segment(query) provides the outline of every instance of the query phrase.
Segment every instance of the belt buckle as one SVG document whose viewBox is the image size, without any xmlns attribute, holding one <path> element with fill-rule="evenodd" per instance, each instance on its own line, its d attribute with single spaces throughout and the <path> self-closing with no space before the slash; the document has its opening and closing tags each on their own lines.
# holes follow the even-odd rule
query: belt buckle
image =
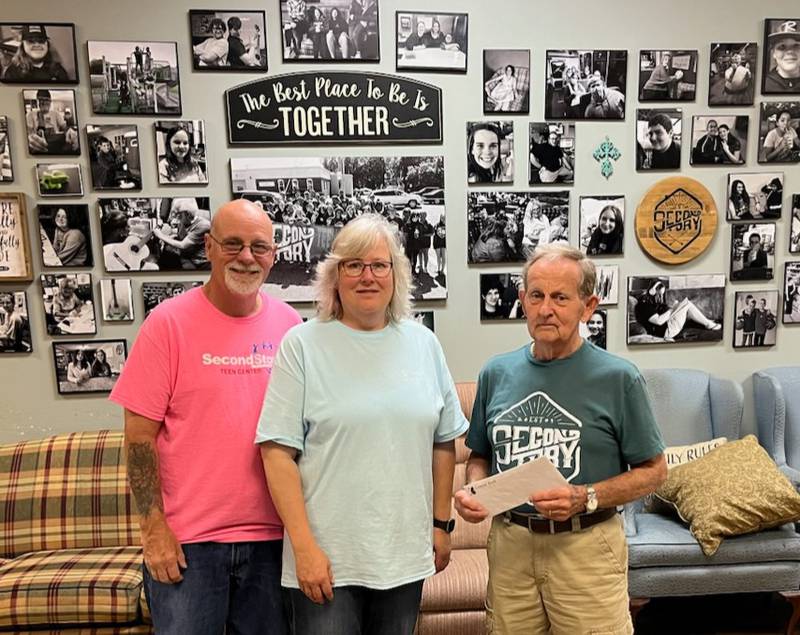
<svg viewBox="0 0 800 635">
<path fill-rule="evenodd" d="M 549 529 L 548 527 L 548 532 L 550 535 L 554 535 L 556 533 L 555 528 L 555 521 L 552 519 L 548 519 Z"/>
</svg>

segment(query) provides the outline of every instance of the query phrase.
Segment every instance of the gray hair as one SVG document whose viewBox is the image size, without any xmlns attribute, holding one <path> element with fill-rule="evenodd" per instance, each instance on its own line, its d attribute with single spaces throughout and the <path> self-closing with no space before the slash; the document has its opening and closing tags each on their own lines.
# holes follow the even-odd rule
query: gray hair
<svg viewBox="0 0 800 635">
<path fill-rule="evenodd" d="M 581 298 L 586 299 L 594 294 L 596 282 L 596 268 L 593 262 L 581 251 L 573 247 L 560 244 L 546 244 L 536 248 L 524 265 L 522 272 L 525 292 L 528 288 L 528 273 L 532 265 L 540 260 L 554 261 L 560 259 L 566 259 L 574 261 L 579 265 L 581 273 L 578 289 Z"/>
<path fill-rule="evenodd" d="M 361 258 L 380 241 L 384 241 L 390 254 L 394 284 L 392 298 L 387 309 L 387 317 L 390 322 L 398 322 L 410 316 L 411 310 L 410 295 L 413 287 L 410 264 L 404 252 L 396 227 L 377 214 L 369 213 L 360 216 L 347 223 L 334 240 L 329 254 L 317 266 L 313 284 L 316 298 L 317 314 L 320 320 L 327 321 L 342 318 L 343 310 L 338 292 L 339 270 L 339 263 L 345 260 Z"/>
</svg>

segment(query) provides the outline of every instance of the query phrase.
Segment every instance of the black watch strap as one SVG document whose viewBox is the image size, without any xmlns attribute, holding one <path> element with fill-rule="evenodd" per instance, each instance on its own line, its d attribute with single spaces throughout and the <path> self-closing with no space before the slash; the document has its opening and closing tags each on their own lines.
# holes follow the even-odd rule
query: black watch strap
<svg viewBox="0 0 800 635">
<path fill-rule="evenodd" d="M 455 519 L 441 520 L 433 518 L 433 526 L 444 531 L 449 534 L 454 530 L 455 526 Z"/>
</svg>

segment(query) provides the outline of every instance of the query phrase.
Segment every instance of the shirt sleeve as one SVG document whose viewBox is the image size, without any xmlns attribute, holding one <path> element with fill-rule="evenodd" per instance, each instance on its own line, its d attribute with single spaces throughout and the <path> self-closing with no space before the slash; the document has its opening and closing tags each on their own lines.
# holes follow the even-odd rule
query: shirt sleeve
<svg viewBox="0 0 800 635">
<path fill-rule="evenodd" d="M 59 259 L 62 261 L 69 261 L 78 251 L 84 247 L 86 241 L 82 231 L 73 228 L 72 230 L 68 231 L 65 238 L 64 246 L 58 254 Z"/>
<path fill-rule="evenodd" d="M 455 385 L 447 365 L 443 351 L 438 341 L 432 336 L 432 344 L 438 378 L 438 384 L 441 390 L 444 405 L 441 411 L 438 424 L 434 434 L 434 443 L 441 443 L 452 440 L 464 433 L 468 427 L 468 423 L 463 414 Z"/>
<path fill-rule="evenodd" d="M 478 380 L 475 400 L 473 406 L 469 429 L 466 440 L 466 445 L 477 454 L 486 457 L 491 457 L 491 446 L 488 439 L 487 432 L 486 410 L 487 382 L 487 373 L 485 369 L 480 372 Z"/>
<path fill-rule="evenodd" d="M 665 445 L 654 415 L 644 379 L 638 372 L 629 382 L 623 401 L 623 409 L 619 433 L 621 451 L 624 459 L 629 465 L 635 465 L 652 458 L 663 452 Z"/>
</svg>

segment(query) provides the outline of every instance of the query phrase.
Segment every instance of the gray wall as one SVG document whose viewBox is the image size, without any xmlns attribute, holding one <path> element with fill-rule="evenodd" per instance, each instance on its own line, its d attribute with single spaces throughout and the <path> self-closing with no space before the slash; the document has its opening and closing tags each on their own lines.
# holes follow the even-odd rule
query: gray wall
<svg viewBox="0 0 800 635">
<path fill-rule="evenodd" d="M 583 0 L 545 5 L 527 0 L 499 2 L 441 0 L 433 6 L 418 2 L 381 0 L 381 63 L 347 67 L 394 73 L 394 13 L 396 9 L 470 11 L 468 75 L 414 74 L 418 79 L 441 86 L 444 95 L 444 148 L 343 147 L 334 151 L 343 154 L 445 153 L 449 255 L 449 300 L 435 303 L 436 327 L 455 380 L 471 380 L 489 356 L 522 345 L 528 336 L 523 323 L 480 324 L 477 298 L 479 272 L 513 270 L 508 267 L 479 268 L 466 266 L 466 161 L 464 149 L 464 121 L 482 118 L 482 48 L 532 48 L 531 116 L 516 116 L 516 189 L 527 189 L 526 137 L 528 121 L 543 120 L 544 56 L 546 48 L 628 48 L 628 100 L 625 122 L 578 122 L 577 127 L 577 173 L 571 196 L 571 237 L 576 242 L 578 195 L 625 193 L 627 208 L 625 257 L 607 262 L 620 264 L 622 298 L 626 275 L 660 273 L 668 270 L 647 258 L 636 244 L 632 229 L 633 211 L 644 193 L 660 176 L 634 172 L 637 55 L 639 48 L 664 47 L 700 50 L 697 101 L 683 104 L 684 139 L 689 139 L 691 115 L 711 112 L 706 105 L 710 41 L 757 41 L 761 50 L 763 18 L 799 15 L 797 0 L 772 0 L 767 4 L 741 0 L 675 0 L 654 10 L 652 3 L 616 0 L 598 2 Z M 143 195 L 206 195 L 216 208 L 230 197 L 228 161 L 231 156 L 319 155 L 320 149 L 227 149 L 222 91 L 256 77 L 252 74 L 195 73 L 191 68 L 187 10 L 215 6 L 214 2 L 139 0 L 128 2 L 3 0 L 2 20 L 75 22 L 82 84 L 76 86 L 79 123 L 137 123 L 143 162 Z M 153 117 L 100 117 L 91 115 L 86 49 L 86 39 L 174 40 L 178 41 L 184 118 L 205 118 L 208 137 L 210 186 L 185 189 L 157 185 Z M 120 410 L 100 396 L 61 397 L 56 392 L 50 337 L 46 335 L 39 283 L 27 284 L 35 351 L 30 355 L 7 355 L 0 357 L 0 443 L 82 429 L 121 426 Z M 800 328 L 778 325 L 778 345 L 770 350 L 732 350 L 733 291 L 783 286 L 783 262 L 788 258 L 788 203 L 784 203 L 784 219 L 778 224 L 777 278 L 771 283 L 727 284 L 724 342 L 712 345 L 628 348 L 625 343 L 625 302 L 609 308 L 608 348 L 643 367 L 696 367 L 744 383 L 748 403 L 745 430 L 754 430 L 748 377 L 754 370 L 768 366 L 799 364 Z M 16 182 L 0 186 L 0 191 L 23 191 L 27 194 L 28 218 L 32 220 L 36 202 L 33 168 L 36 159 L 26 154 L 21 86 L 0 85 L 0 113 L 10 117 Z M 728 273 L 730 225 L 721 219 L 711 248 L 694 262 L 668 269 L 673 273 Z M 233 8 L 266 8 L 270 74 L 297 71 L 314 67 L 281 64 L 278 0 L 233 2 Z M 133 280 L 138 320 L 132 325 L 98 324 L 98 338 L 134 338 L 143 313 L 139 290 L 142 280 L 167 278 L 163 275 L 139 275 Z M 701 180 L 720 203 L 724 198 L 727 168 L 689 168 L 687 149 L 683 150 L 683 173 Z M 610 182 L 603 178 L 591 154 L 606 134 L 623 150 Z M 748 171 L 756 171 L 757 106 L 749 108 L 716 108 L 713 112 L 750 114 Z M 800 166 L 784 166 L 787 194 L 800 191 Z M 97 218 L 92 218 L 96 265 L 92 273 L 96 281 L 103 277 Z M 41 271 L 38 238 L 31 235 L 36 275 Z M 96 196 L 87 182 L 85 200 L 96 217 Z M 84 181 L 89 178 L 88 153 L 82 131 Z M 300 312 L 311 314 L 307 304 Z"/>
</svg>

